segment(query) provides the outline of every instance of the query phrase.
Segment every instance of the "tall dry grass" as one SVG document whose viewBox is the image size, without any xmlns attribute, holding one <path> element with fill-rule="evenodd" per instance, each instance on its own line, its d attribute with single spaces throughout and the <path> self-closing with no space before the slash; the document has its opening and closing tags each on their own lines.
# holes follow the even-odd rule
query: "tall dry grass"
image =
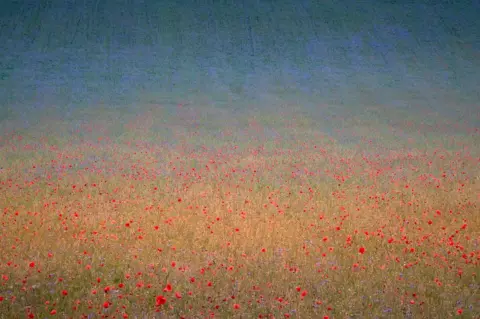
<svg viewBox="0 0 480 319">
<path fill-rule="evenodd" d="M 395 123 L 365 116 L 345 117 L 334 126 L 330 117 L 321 122 L 308 115 L 247 113 L 230 120 L 228 114 L 209 109 L 180 108 L 170 113 L 155 105 L 134 115 L 84 110 L 83 120 L 67 120 L 48 113 L 29 129 L 18 129 L 13 122 L 4 125 L 0 153 L 0 241 L 0 318 L 418 318 L 479 317 L 478 277 L 480 225 L 479 129 L 467 129 L 457 135 L 442 131 L 442 125 L 425 127 L 406 118 Z"/>
</svg>

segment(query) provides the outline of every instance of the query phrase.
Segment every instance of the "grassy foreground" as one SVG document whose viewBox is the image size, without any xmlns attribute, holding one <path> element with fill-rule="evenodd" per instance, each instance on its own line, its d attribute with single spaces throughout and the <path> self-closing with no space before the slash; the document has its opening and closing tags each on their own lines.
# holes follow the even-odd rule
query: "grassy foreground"
<svg viewBox="0 0 480 319">
<path fill-rule="evenodd" d="M 465 128 L 462 136 L 448 132 L 449 126 L 415 122 L 404 117 L 394 122 L 359 116 L 342 118 L 329 134 L 324 134 L 324 127 L 307 114 L 238 114 L 234 121 L 216 109 L 179 107 L 173 114 L 153 105 L 135 114 L 93 111 L 73 116 L 84 121 L 55 118 L 51 113 L 38 120 L 38 124 L 26 130 L 5 123 L 0 140 L 0 318 L 447 318 L 452 317 L 479 318 L 480 207 L 479 130 Z"/>
</svg>

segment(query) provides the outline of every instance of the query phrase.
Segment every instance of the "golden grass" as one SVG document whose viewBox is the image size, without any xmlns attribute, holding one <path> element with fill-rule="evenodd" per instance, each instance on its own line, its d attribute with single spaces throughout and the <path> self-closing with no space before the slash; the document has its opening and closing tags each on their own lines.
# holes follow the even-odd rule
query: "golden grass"
<svg viewBox="0 0 480 319">
<path fill-rule="evenodd" d="M 124 121 L 114 123 L 99 116 L 84 121 L 73 131 L 73 124 L 52 115 L 28 131 L 10 130 L 2 136 L 0 184 L 2 254 L 0 258 L 0 318 L 44 317 L 87 318 L 287 318 L 418 318 L 453 317 L 479 318 L 478 282 L 480 226 L 479 208 L 480 184 L 478 172 L 478 133 L 466 133 L 462 138 L 440 137 L 410 146 L 399 138 L 387 138 L 388 125 L 378 119 L 344 118 L 344 134 L 359 133 L 358 143 L 343 144 L 323 133 L 320 123 L 304 116 L 261 114 L 247 114 L 231 123 L 223 112 L 217 118 L 213 108 L 203 120 L 194 109 L 185 108 L 169 114 L 151 107 L 143 113 L 121 116 L 104 111 L 105 117 Z M 274 139 L 262 133 L 265 128 L 275 129 L 279 135 Z M 155 305 L 159 295 L 166 297 L 165 304 Z M 375 130 L 385 135 L 381 140 Z"/>
</svg>

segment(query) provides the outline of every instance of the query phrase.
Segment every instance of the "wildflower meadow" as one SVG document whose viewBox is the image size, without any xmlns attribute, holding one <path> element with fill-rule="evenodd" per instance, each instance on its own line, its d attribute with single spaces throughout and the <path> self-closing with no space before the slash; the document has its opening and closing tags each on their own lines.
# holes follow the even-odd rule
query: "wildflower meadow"
<svg viewBox="0 0 480 319">
<path fill-rule="evenodd" d="M 103 108 L 79 109 L 65 118 L 53 111 L 40 114 L 26 127 L 14 120 L 1 122 L 0 144 L 0 318 L 404 318 L 480 318 L 479 279 L 480 246 L 480 128 L 431 114 L 416 114 L 371 107 L 357 113 L 321 106 L 320 116 L 290 105 L 262 111 L 228 111 L 209 106 L 181 103 L 166 106 L 153 103 L 145 107 L 127 110 Z"/>
</svg>

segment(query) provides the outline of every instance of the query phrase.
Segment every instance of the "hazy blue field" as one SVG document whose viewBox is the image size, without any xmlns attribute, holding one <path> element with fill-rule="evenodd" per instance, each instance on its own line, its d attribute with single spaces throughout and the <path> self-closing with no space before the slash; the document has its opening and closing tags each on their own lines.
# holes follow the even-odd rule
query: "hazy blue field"
<svg viewBox="0 0 480 319">
<path fill-rule="evenodd" d="M 220 1 L 212 3 L 189 1 L 137 1 L 133 2 L 87 1 L 76 3 L 65 1 L 7 1 L 1 12 L 1 74 L 0 99 L 4 112 L 23 116 L 27 121 L 30 110 L 57 107 L 67 112 L 79 108 L 94 107 L 99 104 L 110 107 L 125 106 L 134 110 L 136 106 L 146 103 L 174 104 L 201 99 L 224 109 L 275 109 L 279 102 L 294 103 L 306 109 L 322 112 L 320 105 L 340 106 L 360 110 L 368 106 L 379 106 L 386 109 L 399 108 L 414 112 L 419 109 L 446 113 L 451 116 L 475 121 L 479 98 L 479 40 L 475 35 L 478 28 L 474 6 L 450 5 L 441 1 L 429 4 L 402 5 L 385 2 L 367 2 L 345 1 L 337 5 L 313 1 Z"/>
</svg>

